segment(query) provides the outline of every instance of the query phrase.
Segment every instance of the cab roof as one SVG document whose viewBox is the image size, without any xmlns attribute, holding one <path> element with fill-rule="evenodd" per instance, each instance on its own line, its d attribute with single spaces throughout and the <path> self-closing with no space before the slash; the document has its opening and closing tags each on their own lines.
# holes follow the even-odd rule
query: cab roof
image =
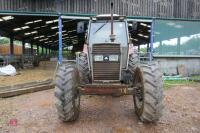
<svg viewBox="0 0 200 133">
<path fill-rule="evenodd" d="M 101 14 L 94 17 L 91 17 L 91 20 L 110 20 L 111 18 L 111 14 Z M 126 16 L 122 16 L 117 14 L 113 14 L 113 19 L 116 20 L 122 20 L 126 19 Z"/>
</svg>

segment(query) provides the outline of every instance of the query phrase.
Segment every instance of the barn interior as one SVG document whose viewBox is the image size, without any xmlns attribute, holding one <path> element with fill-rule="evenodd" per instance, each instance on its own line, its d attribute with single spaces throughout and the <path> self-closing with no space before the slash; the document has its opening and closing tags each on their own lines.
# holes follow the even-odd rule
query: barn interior
<svg viewBox="0 0 200 133">
<path fill-rule="evenodd" d="M 16 76 L 0 76 L 0 86 L 9 86 L 7 87 L 18 85 L 28 85 L 49 84 L 43 88 L 48 88 L 53 87 L 49 83 L 55 80 L 51 77 L 55 77 L 55 72 L 58 65 L 59 49 L 59 16 L 57 15 L 27 15 L 5 14 L 0 14 L 0 38 L 1 42 L 0 49 L 0 67 L 5 67 L 11 65 L 15 67 L 16 71 Z M 62 48 L 63 64 L 66 60 L 71 61 L 75 60 L 75 53 L 83 50 L 83 46 L 85 42 L 85 35 L 89 22 L 90 17 L 78 16 L 62 16 Z M 139 49 L 141 45 L 147 47 L 149 46 L 150 41 L 151 25 L 151 21 L 145 21 L 130 19 L 128 19 L 129 31 L 129 35 L 133 44 Z M 84 27 L 82 31 L 78 31 L 80 25 Z M 7 42 L 1 41 L 6 39 Z"/>
<path fill-rule="evenodd" d="M 59 29 L 58 24 L 59 19 L 58 16 L 52 16 L 20 15 L 8 15 L 2 14 L 0 17 L 0 36 L 9 38 L 9 45 L 7 45 L 7 49 L 1 52 L 1 65 L 5 64 L 12 64 L 19 68 L 23 68 L 27 66 L 38 66 L 37 62 L 45 60 L 50 60 L 50 58 L 57 58 L 58 54 L 59 46 L 59 38 L 58 33 Z M 85 35 L 90 17 L 86 17 L 62 16 L 62 42 L 63 58 L 71 59 L 75 59 L 75 52 L 82 51 L 85 40 Z M 151 22 L 131 19 L 128 19 L 129 31 L 130 36 L 133 44 L 140 49 L 140 45 L 146 44 L 145 46 L 149 47 L 150 42 L 151 26 Z M 85 27 L 83 31 L 77 31 L 77 26 L 81 24 Z M 18 52 L 16 50 L 15 41 L 18 41 L 20 49 Z M 37 58 L 36 62 L 33 61 Z"/>
</svg>

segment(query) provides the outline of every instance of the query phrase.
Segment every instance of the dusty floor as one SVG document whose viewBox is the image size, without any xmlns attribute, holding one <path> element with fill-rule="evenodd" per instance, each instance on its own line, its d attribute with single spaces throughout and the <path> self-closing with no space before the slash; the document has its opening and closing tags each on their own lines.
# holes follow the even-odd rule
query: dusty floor
<svg viewBox="0 0 200 133">
<path fill-rule="evenodd" d="M 184 86 L 178 86 L 165 91 L 165 107 L 164 114 L 160 121 L 156 124 L 144 124 L 139 121 L 136 116 L 134 112 L 132 98 L 131 96 L 127 96 L 116 98 L 109 97 L 89 96 L 83 96 L 81 99 L 81 111 L 79 119 L 77 121 L 70 123 L 63 123 L 58 120 L 55 107 L 54 106 L 54 97 L 53 90 L 48 90 L 20 96 L 11 98 L 3 99 L 0 100 L 0 133 L 69 133 L 144 133 L 190 133 L 200 133 L 200 84 L 198 84 L 194 87 Z"/>
<path fill-rule="evenodd" d="M 43 80 L 52 79 L 54 74 L 56 64 L 55 64 L 48 62 L 41 62 L 40 65 L 40 67 L 37 67 L 33 69 L 32 68 L 28 69 L 24 69 L 18 70 L 17 71 L 18 74 L 14 76 L 0 76 L 0 86 L 12 85 L 24 83 L 30 82 Z"/>
</svg>

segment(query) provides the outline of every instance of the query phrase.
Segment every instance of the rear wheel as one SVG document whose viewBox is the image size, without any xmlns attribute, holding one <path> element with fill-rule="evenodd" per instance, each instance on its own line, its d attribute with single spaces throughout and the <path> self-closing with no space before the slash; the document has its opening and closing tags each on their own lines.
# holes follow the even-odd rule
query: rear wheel
<svg viewBox="0 0 200 133">
<path fill-rule="evenodd" d="M 139 61 L 138 54 L 135 52 L 129 55 L 128 69 L 129 68 L 127 73 L 126 74 L 125 83 L 128 84 L 134 85 L 132 83 L 134 72 L 139 63 Z"/>
<path fill-rule="evenodd" d="M 129 55 L 129 64 L 128 62 L 129 71 L 132 73 L 134 73 L 134 71 L 138 65 L 139 63 L 139 58 L 137 53 L 133 53 Z"/>
<path fill-rule="evenodd" d="M 59 67 L 56 77 L 56 84 L 55 89 L 56 103 L 55 103 L 57 110 L 59 118 L 63 121 L 73 121 L 77 119 L 79 115 L 80 105 L 80 97 L 78 89 L 79 81 L 78 70 L 72 65 L 63 65 Z"/>
<path fill-rule="evenodd" d="M 90 73 L 89 70 L 88 59 L 87 54 L 82 52 L 82 53 L 79 54 L 78 61 L 78 67 L 80 74 L 80 78 L 81 84 L 88 84 L 89 82 Z"/>
<path fill-rule="evenodd" d="M 163 89 L 162 74 L 158 66 L 159 65 L 155 63 L 153 64 L 143 64 L 135 68 L 134 73 L 133 84 L 135 88 L 133 97 L 134 101 L 135 111 L 139 118 L 141 120 L 144 122 L 155 122 L 159 120 L 159 119 L 162 115 L 162 111 L 164 107 L 163 102 Z"/>
<path fill-rule="evenodd" d="M 133 74 L 135 69 L 139 62 L 139 60 L 138 56 L 136 52 L 135 52 L 129 55 L 128 69 L 129 67 L 129 70 L 127 71 L 123 71 L 122 74 L 122 83 L 129 84 L 133 84 L 131 83 L 133 79 L 132 74 Z M 119 93 L 119 94 L 116 93 L 111 95 L 114 97 L 119 97 L 123 95 L 124 94 Z"/>
</svg>

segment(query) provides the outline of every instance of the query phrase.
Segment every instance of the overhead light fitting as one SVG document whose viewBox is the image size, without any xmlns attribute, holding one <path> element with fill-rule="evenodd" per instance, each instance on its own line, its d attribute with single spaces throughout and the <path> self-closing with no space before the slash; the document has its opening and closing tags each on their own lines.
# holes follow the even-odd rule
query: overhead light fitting
<svg viewBox="0 0 200 133">
<path fill-rule="evenodd" d="M 60 27 L 58 26 L 53 26 L 55 27 L 51 27 L 51 29 L 55 29 Z M 64 27 L 62 24 L 62 29 Z"/>
<path fill-rule="evenodd" d="M 54 35 L 48 35 L 50 36 L 46 36 L 50 38 L 51 37 L 56 36 Z"/>
<path fill-rule="evenodd" d="M 12 30 L 17 31 L 21 30 L 21 28 L 20 28 L 16 28 Z"/>
<path fill-rule="evenodd" d="M 74 38 L 78 36 L 73 36 L 69 38 Z"/>
<path fill-rule="evenodd" d="M 39 36 L 33 38 L 36 39 L 43 38 L 45 36 L 43 35 Z"/>
<path fill-rule="evenodd" d="M 14 17 L 12 16 L 6 16 L 1 18 L 6 21 L 9 20 L 14 19 Z"/>
<path fill-rule="evenodd" d="M 24 35 L 27 35 L 39 33 L 36 31 L 31 31 L 33 32 L 24 33 Z"/>
<path fill-rule="evenodd" d="M 146 26 L 148 25 L 144 23 L 140 23 L 140 25 L 145 26 Z"/>
<path fill-rule="evenodd" d="M 128 26 L 133 26 L 133 24 L 129 23 Z"/>
<path fill-rule="evenodd" d="M 62 36 L 67 36 L 69 34 L 65 33 L 67 34 L 63 34 Z"/>
<path fill-rule="evenodd" d="M 68 37 L 63 37 L 63 39 L 70 38 Z"/>
<path fill-rule="evenodd" d="M 30 35 L 32 33 L 24 33 L 24 35 Z"/>
<path fill-rule="evenodd" d="M 37 23 L 43 21 L 41 19 L 39 20 L 35 20 L 34 23 Z"/>
<path fill-rule="evenodd" d="M 50 24 L 53 23 L 58 22 L 58 19 L 56 19 L 54 20 L 46 21 L 46 24 Z"/>
<path fill-rule="evenodd" d="M 48 26 L 46 25 L 44 25 L 40 27 L 42 27 L 43 28 Z"/>
<path fill-rule="evenodd" d="M 24 26 L 20 28 L 18 28 L 12 29 L 15 31 L 17 31 L 27 29 L 31 27 L 28 26 Z"/>
<path fill-rule="evenodd" d="M 33 21 L 29 21 L 31 22 L 26 22 L 25 25 L 28 25 L 34 23 Z"/>
<path fill-rule="evenodd" d="M 34 39 L 39 39 L 41 37 L 34 37 Z"/>
<path fill-rule="evenodd" d="M 34 32 L 30 32 L 33 34 L 39 33 L 36 31 L 32 31 Z"/>
<path fill-rule="evenodd" d="M 40 22 L 42 21 L 40 18 L 39 20 L 31 21 L 25 23 L 25 25 L 27 25 Z"/>
<path fill-rule="evenodd" d="M 40 29 L 40 27 L 36 27 L 33 29 Z"/>
<path fill-rule="evenodd" d="M 63 33 L 68 32 L 65 30 L 63 31 L 61 32 Z M 59 32 L 56 32 L 56 34 L 59 34 Z"/>
<path fill-rule="evenodd" d="M 59 27 L 57 26 L 53 26 L 55 27 L 51 27 L 51 29 L 55 29 Z"/>
<path fill-rule="evenodd" d="M 53 21 L 46 21 L 46 24 L 50 24 L 54 22 Z"/>
<path fill-rule="evenodd" d="M 68 33 L 75 32 L 77 30 L 71 30 L 73 31 L 68 31 Z"/>
<path fill-rule="evenodd" d="M 43 39 L 39 40 L 40 42 L 48 40 L 48 38 Z"/>
<path fill-rule="evenodd" d="M 143 34 L 139 34 L 137 35 L 143 37 Z"/>
<path fill-rule="evenodd" d="M 25 29 L 31 28 L 29 26 L 25 26 L 20 28 Z"/>
</svg>

